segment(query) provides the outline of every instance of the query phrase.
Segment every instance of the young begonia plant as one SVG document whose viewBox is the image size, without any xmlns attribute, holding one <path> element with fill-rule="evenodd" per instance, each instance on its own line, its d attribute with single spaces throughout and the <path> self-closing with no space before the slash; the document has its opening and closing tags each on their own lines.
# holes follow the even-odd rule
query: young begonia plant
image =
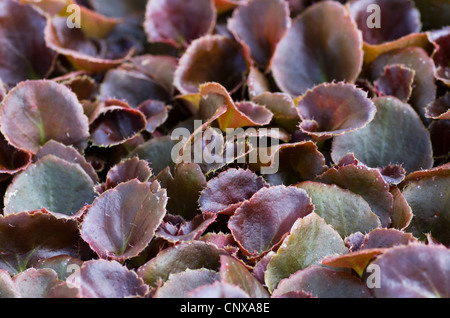
<svg viewBox="0 0 450 318">
<path fill-rule="evenodd" d="M 0 215 L 0 298 L 262 298 L 331 298 L 450 297 L 450 7 L 446 0 L 247 0 L 0 0 L 0 191 L 3 197 Z"/>
</svg>

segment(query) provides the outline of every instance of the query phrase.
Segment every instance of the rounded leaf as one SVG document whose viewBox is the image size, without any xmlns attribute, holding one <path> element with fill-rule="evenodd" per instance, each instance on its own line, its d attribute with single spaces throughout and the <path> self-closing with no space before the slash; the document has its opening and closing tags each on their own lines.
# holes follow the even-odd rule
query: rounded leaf
<svg viewBox="0 0 450 318">
<path fill-rule="evenodd" d="M 120 298 L 143 297 L 148 293 L 148 286 L 138 277 L 134 271 L 129 270 L 116 261 L 96 260 L 92 260 L 83 263 L 80 269 L 67 278 L 67 282 L 79 289 L 82 297 L 87 298 Z"/>
<path fill-rule="evenodd" d="M 46 21 L 44 16 L 37 12 L 34 8 L 29 5 L 22 5 L 13 0 L 3 0 L 0 5 L 0 41 L 2 45 L 0 52 L 0 60 L 2 61 L 0 67 L 0 78 L 8 85 L 13 86 L 22 81 L 29 79 L 45 78 L 52 69 L 56 55 L 54 51 L 48 48 L 44 40 L 43 32 Z"/>
<path fill-rule="evenodd" d="M 340 136 L 335 137 L 332 148 L 332 158 L 334 162 L 338 162 L 345 155 L 352 152 L 357 158 L 370 167 L 383 167 L 393 164 L 402 164 L 407 172 L 430 168 L 433 164 L 432 149 L 429 133 L 422 123 L 420 118 L 411 106 L 393 97 L 382 97 L 374 100 L 377 110 L 374 120 L 363 129 Z"/>
<path fill-rule="evenodd" d="M 310 214 L 314 209 L 310 199 L 305 191 L 294 187 L 277 186 L 275 187 L 263 188 L 254 194 L 250 199 L 246 201 L 238 208 L 230 219 L 228 225 L 235 239 L 241 247 L 242 251 L 247 254 L 254 256 L 258 256 L 269 250 L 283 239 L 289 232 L 296 220 Z"/>
<path fill-rule="evenodd" d="M 66 255 L 79 258 L 81 241 L 79 235 L 78 225 L 76 221 L 58 218 L 44 210 L 41 211 L 25 212 L 13 214 L 5 216 L 0 216 L 0 269 L 6 270 L 11 274 L 16 274 L 32 266 L 40 260 L 49 258 L 60 255 Z"/>
<path fill-rule="evenodd" d="M 152 172 L 148 165 L 148 162 L 144 160 L 140 160 L 136 157 L 124 160 L 111 168 L 108 172 L 106 177 L 105 186 L 106 189 L 110 189 L 116 187 L 121 183 L 130 181 L 137 178 L 139 181 L 144 182 L 148 181 L 152 174 Z"/>
<path fill-rule="evenodd" d="M 91 177 L 94 182 L 98 182 L 99 178 L 96 172 L 90 163 L 86 159 L 84 156 L 71 146 L 67 146 L 56 141 L 50 140 L 42 147 L 38 150 L 35 156 L 35 160 L 39 160 L 43 158 L 48 155 L 53 155 L 70 163 L 77 164 Z"/>
<path fill-rule="evenodd" d="M 286 129 L 290 132 L 296 131 L 296 127 L 300 120 L 294 101 L 288 94 L 282 93 L 276 93 L 264 92 L 259 94 L 252 98 L 252 102 L 264 106 L 268 109 L 274 114 L 273 121 L 276 125 Z"/>
<path fill-rule="evenodd" d="M 31 268 L 13 277 L 13 280 L 16 288 L 20 294 L 22 298 L 50 298 L 53 288 L 61 282 L 58 277 L 55 271 L 51 269 L 39 269 Z"/>
<path fill-rule="evenodd" d="M 250 170 L 243 170 L 230 168 L 223 172 L 208 182 L 199 199 L 200 210 L 204 212 L 211 212 L 225 214 L 233 214 L 236 209 L 245 201 L 251 198 L 257 191 L 266 186 L 263 178 L 259 177 Z"/>
<path fill-rule="evenodd" d="M 313 265 L 303 270 L 301 270 L 295 273 L 288 278 L 281 281 L 276 289 L 273 293 L 273 297 L 275 297 L 292 292 L 304 292 L 312 294 L 313 297 L 324 298 L 371 298 L 373 297 L 366 285 L 357 278 L 349 273 L 345 272 L 339 272 L 328 268 L 315 265 Z"/>
<path fill-rule="evenodd" d="M 37 263 L 33 264 L 33 268 L 39 269 L 43 269 L 48 268 L 53 270 L 57 273 L 59 280 L 65 280 L 69 276 L 76 270 L 80 268 L 83 263 L 83 261 L 77 258 L 72 257 L 68 255 L 59 255 L 57 256 L 51 257 L 39 260 Z"/>
<path fill-rule="evenodd" d="M 167 203 L 166 189 L 158 189 L 152 192 L 151 183 L 143 183 L 134 178 L 133 180 L 120 184 L 114 188 L 105 192 L 95 200 L 84 216 L 80 231 L 82 237 L 91 247 L 96 252 L 103 258 L 110 258 L 118 260 L 128 259 L 138 255 L 150 242 L 157 228 L 161 223 L 166 212 L 165 207 Z"/>
<path fill-rule="evenodd" d="M 151 133 L 155 133 L 156 129 L 165 123 L 169 116 L 169 113 L 171 109 L 171 106 L 166 106 L 164 102 L 149 100 L 141 104 L 138 108 L 145 116 L 147 121 L 146 130 Z"/>
<path fill-rule="evenodd" d="M 305 190 L 311 198 L 315 208 L 315 213 L 319 215 L 339 233 L 343 238 L 353 233 L 358 232 L 366 233 L 380 226 L 380 221 L 377 215 L 373 213 L 368 203 L 359 195 L 347 190 L 345 190 L 335 185 L 329 185 L 321 183 L 308 181 L 296 185 L 300 188 Z"/>
<path fill-rule="evenodd" d="M 386 95 L 394 96 L 403 101 L 406 102 L 408 101 L 412 93 L 413 84 L 415 73 L 415 71 L 400 64 L 398 65 L 386 65 L 384 72 L 374 83 L 376 89 L 381 96 Z"/>
<path fill-rule="evenodd" d="M 311 265 L 320 261 L 325 257 L 334 254 L 344 254 L 348 252 L 342 239 L 337 232 L 320 217 L 316 213 L 312 213 L 307 216 L 296 221 L 291 230 L 290 235 L 288 235 L 275 255 L 270 260 L 265 273 L 265 281 L 270 291 L 273 291 L 281 280 L 288 277 L 299 270 L 304 269 Z"/>
<path fill-rule="evenodd" d="M 413 47 L 400 48 L 392 50 L 378 56 L 373 62 L 370 67 L 370 79 L 374 81 L 381 77 L 385 71 L 386 66 L 391 65 L 396 65 L 400 64 L 414 71 L 413 90 L 412 88 L 411 96 L 408 102 L 423 119 L 425 115 L 426 107 L 436 99 L 436 87 L 434 77 L 435 66 L 433 60 L 423 48 L 411 46 Z"/>
<path fill-rule="evenodd" d="M 100 45 L 90 38 L 86 36 L 82 29 L 78 28 L 69 28 L 67 25 L 67 18 L 56 16 L 48 20 L 44 30 L 45 42 L 47 46 L 68 59 L 76 69 L 85 70 L 91 72 L 101 72 L 118 66 L 128 59 L 134 52 L 134 48 L 124 52 L 117 53 L 109 52 L 105 55 L 105 51 L 100 49 Z M 90 31 L 100 29 L 97 27 L 91 27 Z M 103 49 L 106 43 L 102 43 Z M 95 20 L 90 22 L 95 22 Z"/>
<path fill-rule="evenodd" d="M 194 290 L 201 286 L 205 285 L 209 285 L 215 282 L 220 280 L 220 275 L 216 272 L 211 270 L 205 269 L 196 269 L 194 270 L 188 269 L 183 272 L 170 275 L 168 280 L 164 284 L 164 285 L 157 289 L 154 298 L 186 298 L 189 293 Z"/>
<path fill-rule="evenodd" d="M 144 27 L 150 42 L 164 42 L 177 47 L 188 46 L 190 42 L 206 34 L 211 32 L 215 24 L 216 16 L 216 11 L 214 6 L 212 0 L 153 0 L 148 2 Z"/>
<path fill-rule="evenodd" d="M 227 252 L 216 247 L 215 245 L 198 241 L 194 241 L 187 243 L 181 243 L 162 251 L 155 257 L 139 268 L 137 272 L 140 277 L 149 285 L 152 287 L 156 287 L 160 281 L 166 281 L 169 277 L 170 274 L 174 274 L 182 272 L 188 269 L 197 269 L 204 268 L 214 270 L 218 270 L 220 263 L 220 255 L 224 254 Z"/>
<path fill-rule="evenodd" d="M 171 243 L 175 243 L 196 240 L 207 230 L 210 225 L 216 221 L 218 215 L 211 213 L 203 213 L 195 216 L 189 221 L 185 221 L 182 217 L 170 215 L 168 214 L 156 231 L 156 236 L 164 239 Z"/>
<path fill-rule="evenodd" d="M 271 160 L 271 170 L 277 173 L 265 175 L 271 185 L 281 184 L 290 185 L 295 184 L 303 180 L 311 180 L 322 173 L 327 169 L 325 157 L 318 149 L 316 143 L 309 141 L 301 141 L 303 142 L 281 144 L 275 151 Z"/>
<path fill-rule="evenodd" d="M 348 7 L 353 18 L 362 32 L 364 41 L 370 44 L 379 44 L 395 40 L 406 35 L 419 32 L 421 28 L 420 14 L 419 10 L 415 7 L 413 2 L 409 0 L 354 0 L 349 2 Z M 380 13 L 378 21 L 374 16 L 377 13 Z M 379 22 L 378 26 L 372 27 L 375 22 Z"/>
<path fill-rule="evenodd" d="M 72 145 L 78 149 L 84 149 L 87 143 L 88 133 L 88 118 L 84 115 L 82 106 L 79 102 L 76 95 L 65 86 L 51 81 L 40 80 L 22 82 L 10 91 L 3 101 L 0 112 L 0 128 L 8 142 L 18 148 L 32 152 L 34 154 L 48 141 L 53 139 L 66 145 Z"/>
<path fill-rule="evenodd" d="M 413 244 L 408 246 L 394 248 L 389 250 L 375 260 L 373 264 L 379 266 L 380 280 L 380 288 L 375 288 L 373 291 L 376 297 L 383 298 L 446 298 L 450 297 L 450 268 L 448 265 L 450 262 L 450 251 L 446 248 L 442 246 L 434 246 Z"/>
<path fill-rule="evenodd" d="M 56 157 L 52 155 L 48 155 L 34 164 L 29 166 L 25 171 L 15 177 L 5 193 L 4 202 L 5 207 L 4 211 L 5 215 L 25 211 L 32 211 L 44 208 L 54 213 L 69 216 L 73 216 L 87 204 L 92 203 L 96 196 L 94 189 L 94 184 L 90 176 L 78 165 Z"/>
<path fill-rule="evenodd" d="M 174 84 L 183 94 L 193 94 L 199 92 L 200 85 L 209 82 L 217 82 L 224 86 L 228 91 L 232 92 L 239 88 L 244 82 L 244 76 L 249 67 L 248 54 L 238 42 L 221 35 L 215 35 L 213 36 L 205 36 L 193 41 L 179 61 L 179 65 L 175 73 Z"/>
<path fill-rule="evenodd" d="M 99 100 L 105 100 L 116 99 L 125 101 L 133 108 L 138 108 L 139 105 L 149 99 L 156 100 L 166 101 L 170 99 L 170 96 L 167 90 L 157 81 L 149 76 L 137 70 L 128 70 L 123 67 L 110 70 L 106 73 L 105 77 L 100 87 L 100 91 Z"/>
<path fill-rule="evenodd" d="M 443 120 L 450 120 L 450 94 L 448 91 L 445 95 L 435 100 L 434 102 L 427 106 L 426 111 L 426 117 L 429 118 Z"/>
<path fill-rule="evenodd" d="M 391 228 L 378 228 L 365 235 L 364 241 L 360 249 L 390 248 L 399 245 L 408 245 L 409 243 L 418 242 L 418 241 L 411 233 L 407 233 L 402 231 Z"/>
<path fill-rule="evenodd" d="M 351 84 L 339 83 L 319 85 L 308 91 L 297 104 L 297 110 L 302 121 L 299 126 L 302 131 L 317 138 L 340 135 L 363 128 L 374 118 L 376 111 L 376 107 L 364 91 Z"/>
<path fill-rule="evenodd" d="M 152 138 L 143 144 L 137 147 L 130 153 L 129 157 L 138 156 L 141 160 L 145 160 L 149 162 L 151 168 L 154 175 L 157 175 L 167 167 L 169 166 L 170 168 L 174 167 L 175 163 L 170 156 L 175 145 L 177 145 L 177 141 L 171 139 L 171 136 L 167 135 L 165 136 Z"/>
<path fill-rule="evenodd" d="M 268 292 L 263 286 L 249 271 L 243 264 L 234 258 L 226 255 L 222 255 L 221 257 L 220 277 L 222 282 L 229 283 L 239 287 L 252 298 L 268 298 L 269 296 Z"/>
<path fill-rule="evenodd" d="M 265 68 L 268 64 L 278 43 L 290 25 L 288 4 L 284 1 L 278 0 L 251 0 L 234 10 L 233 15 L 228 21 L 227 27 L 234 35 L 248 46 L 251 54 L 256 63 Z"/>
<path fill-rule="evenodd" d="M 202 99 L 200 103 L 200 112 L 210 121 L 217 120 L 220 128 L 223 132 L 228 128 L 239 128 L 249 126 L 260 126 L 269 124 L 273 116 L 272 112 L 263 106 L 250 102 L 239 102 L 235 103 L 231 97 L 229 92 L 221 85 L 217 83 L 207 83 L 200 86 L 200 95 Z M 211 116 L 208 114 L 214 114 Z"/>
<path fill-rule="evenodd" d="M 363 60 L 362 41 L 361 33 L 343 5 L 334 1 L 326 1 L 312 5 L 294 20 L 291 27 L 279 43 L 275 51 L 271 64 L 274 77 L 278 85 L 283 91 L 293 95 L 302 95 L 309 89 L 324 82 L 341 81 L 355 81 L 361 70 Z"/>
<path fill-rule="evenodd" d="M 383 176 L 378 169 L 372 169 L 362 165 L 351 165 L 337 166 L 331 168 L 315 179 L 315 181 L 328 184 L 334 184 L 341 188 L 349 190 L 356 194 L 360 195 L 369 205 L 371 209 L 380 219 L 381 225 L 386 227 L 390 225 L 391 221 L 390 217 L 393 209 L 393 196 L 390 192 L 389 184 L 384 180 Z"/>
<path fill-rule="evenodd" d="M 411 209 L 413 216 L 412 220 L 406 230 L 411 233 L 420 238 L 424 238 L 425 234 L 430 233 L 435 239 L 448 246 L 450 245 L 450 234 L 448 230 L 450 226 L 450 211 L 449 207 L 450 193 L 450 172 L 445 175 L 433 175 L 433 173 L 429 173 L 429 176 L 416 180 L 409 181 L 403 191 L 403 195 Z"/>
<path fill-rule="evenodd" d="M 109 147 L 121 144 L 132 138 L 146 128 L 146 117 L 138 110 L 126 107 L 116 106 L 109 106 L 100 112 L 90 126 L 90 130 L 91 134 L 90 138 L 95 145 L 102 147 Z"/>
<path fill-rule="evenodd" d="M 199 165 L 194 163 L 181 163 L 175 166 L 173 174 L 168 167 L 161 172 L 157 177 L 160 182 L 162 187 L 167 189 L 169 199 L 167 207 L 168 211 L 173 214 L 182 216 L 184 218 L 189 220 L 198 215 L 198 202 L 201 191 L 206 187 L 207 183 L 206 179 Z"/>
</svg>

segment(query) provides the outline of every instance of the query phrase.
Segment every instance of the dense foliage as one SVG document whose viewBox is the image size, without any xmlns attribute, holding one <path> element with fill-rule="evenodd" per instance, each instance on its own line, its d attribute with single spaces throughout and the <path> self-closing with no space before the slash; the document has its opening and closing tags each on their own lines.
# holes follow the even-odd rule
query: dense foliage
<svg viewBox="0 0 450 318">
<path fill-rule="evenodd" d="M 0 188 L 4 198 L 0 222 L 0 297 L 227 297 L 450 297 L 450 21 L 450 6 L 447 0 L 365 0 L 335 1 L 275 0 L 1 0 L 0 7 Z M 190 159 L 210 148 L 215 145 L 211 158 Z M 271 160 L 250 160 L 263 149 Z M 237 138 L 225 138 L 231 129 L 242 132 Z M 188 131 L 183 140 L 173 137 L 176 131 Z M 370 26 L 378 17 L 381 27 Z"/>
</svg>

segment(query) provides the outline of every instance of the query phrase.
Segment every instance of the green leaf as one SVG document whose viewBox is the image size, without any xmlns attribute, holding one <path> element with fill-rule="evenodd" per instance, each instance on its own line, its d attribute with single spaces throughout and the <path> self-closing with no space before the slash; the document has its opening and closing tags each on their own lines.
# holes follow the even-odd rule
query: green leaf
<svg viewBox="0 0 450 318">
<path fill-rule="evenodd" d="M 142 266 L 137 271 L 138 275 L 149 285 L 152 287 L 156 287 L 160 281 L 164 282 L 168 279 L 170 274 L 180 273 L 188 269 L 197 269 L 204 268 L 214 270 L 218 270 L 220 265 L 220 255 L 227 253 L 214 245 L 198 241 L 194 241 L 186 243 L 181 243 L 162 251 L 155 257 Z"/>
<path fill-rule="evenodd" d="M 315 213 L 319 215 L 339 233 L 343 238 L 355 232 L 361 232 L 366 233 L 380 226 L 380 221 L 377 215 L 373 213 L 368 203 L 360 196 L 348 190 L 343 189 L 335 185 L 328 185 L 316 182 L 304 182 L 297 185 L 300 188 L 304 189 L 309 195 L 315 207 Z"/>
<path fill-rule="evenodd" d="M 18 212 L 38 210 L 44 208 L 51 212 L 68 216 L 73 216 L 87 204 L 92 203 L 96 196 L 94 189 L 94 184 L 90 176 L 78 164 L 74 164 L 56 157 L 52 155 L 48 155 L 29 167 L 21 173 L 16 175 L 6 192 L 4 200 L 5 208 L 4 213 L 6 215 Z"/>
<path fill-rule="evenodd" d="M 273 291 L 278 284 L 280 280 L 288 277 L 299 270 L 304 269 L 311 265 L 319 262 L 325 257 L 334 254 L 343 254 L 348 252 L 340 235 L 318 215 L 314 212 L 304 218 L 300 219 L 293 225 L 290 235 L 286 237 L 283 243 L 276 253 L 269 262 L 265 275 L 265 281 L 270 291 Z"/>
<path fill-rule="evenodd" d="M 332 158 L 334 162 L 338 162 L 341 158 L 349 153 L 353 152 L 356 158 L 365 164 L 372 168 L 383 167 L 393 164 L 402 164 L 407 172 L 430 168 L 433 164 L 432 149 L 429 132 L 425 127 L 418 115 L 410 105 L 402 102 L 398 99 L 393 97 L 381 97 L 374 100 L 377 110 L 374 120 L 363 129 L 340 136 L 335 137 L 332 147 Z"/>
</svg>

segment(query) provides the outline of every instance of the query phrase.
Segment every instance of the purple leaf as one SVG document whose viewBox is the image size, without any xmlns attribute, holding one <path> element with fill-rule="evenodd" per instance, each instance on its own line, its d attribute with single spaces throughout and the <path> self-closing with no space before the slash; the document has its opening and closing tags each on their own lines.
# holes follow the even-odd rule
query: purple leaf
<svg viewBox="0 0 450 318">
<path fill-rule="evenodd" d="M 43 35 L 43 31 L 45 26 L 45 17 L 37 12 L 35 9 L 28 5 L 20 5 L 17 1 L 9 0 L 4 0 L 0 5 L 0 67 L 0 76 L 6 84 L 13 86 L 22 81 L 29 79 L 36 79 L 45 78 L 53 68 L 54 60 L 56 56 L 55 52 L 46 46 Z"/>
<path fill-rule="evenodd" d="M 234 285 L 228 283 L 216 281 L 213 284 L 201 286 L 189 292 L 188 295 L 189 298 L 249 298 L 251 297 L 247 294 L 240 288 Z"/>
<path fill-rule="evenodd" d="M 186 298 L 190 292 L 200 287 L 205 285 L 209 285 L 217 281 L 219 281 L 220 277 L 218 273 L 214 271 L 202 268 L 204 269 L 194 269 L 196 270 L 187 269 L 186 271 L 179 273 L 171 274 L 167 280 L 162 287 L 158 288 L 155 294 L 154 298 Z"/>
<path fill-rule="evenodd" d="M 274 0 L 251 0 L 234 10 L 233 15 L 228 21 L 228 28 L 234 35 L 248 46 L 252 56 L 256 63 L 265 68 L 267 67 L 278 43 L 290 25 L 289 12 L 286 1 Z"/>
<path fill-rule="evenodd" d="M 48 141 L 53 139 L 66 145 L 71 145 L 80 150 L 86 146 L 88 135 L 88 121 L 78 100 L 76 95 L 63 85 L 52 81 L 40 80 L 22 82 L 12 89 L 4 100 L 1 110 L 0 128 L 6 139 L 13 145 L 20 149 L 24 149 L 35 154 L 40 147 Z"/>
<path fill-rule="evenodd" d="M 341 81 L 354 82 L 361 71 L 363 57 L 361 32 L 357 28 L 344 6 L 334 1 L 325 1 L 313 5 L 300 14 L 293 22 L 291 27 L 279 43 L 275 51 L 271 64 L 274 77 L 278 85 L 283 91 L 293 95 L 302 95 L 309 89 L 324 82 Z"/>
<path fill-rule="evenodd" d="M 440 97 L 434 101 L 434 102 L 427 106 L 425 116 L 429 118 L 443 120 L 450 120 L 450 94 L 448 91 L 445 95 Z"/>
<path fill-rule="evenodd" d="M 105 190 L 111 189 L 117 186 L 122 183 L 127 182 L 134 179 L 137 179 L 141 182 L 146 182 L 152 176 L 152 172 L 148 165 L 148 162 L 135 157 L 133 158 L 124 160 L 111 168 L 108 172 L 106 177 L 105 186 Z"/>
<path fill-rule="evenodd" d="M 357 278 L 346 272 L 340 272 L 327 268 L 315 265 L 313 265 L 303 270 L 301 270 L 295 273 L 288 278 L 281 281 L 276 289 L 273 293 L 274 298 L 291 292 L 302 292 L 311 293 L 313 297 L 324 298 L 371 298 L 373 297 L 366 285 Z"/>
<path fill-rule="evenodd" d="M 371 44 L 378 44 L 395 40 L 409 34 L 419 32 L 421 28 L 420 13 L 415 7 L 413 2 L 409 0 L 354 0 L 349 2 L 349 10 L 358 27 L 362 31 L 364 42 Z M 375 11 L 371 10 L 371 5 L 376 5 L 379 9 L 379 26 L 372 27 L 372 23 L 376 22 L 373 17 Z"/>
<path fill-rule="evenodd" d="M 220 258 L 221 264 L 220 271 L 220 275 L 221 281 L 225 283 L 229 283 L 238 287 L 241 289 L 252 298 L 268 298 L 269 296 L 268 292 L 263 286 L 249 271 L 243 264 L 234 258 L 230 256 L 222 255 Z"/>
<path fill-rule="evenodd" d="M 152 239 L 157 228 L 161 223 L 166 212 L 165 207 L 167 203 L 167 197 L 165 189 L 161 189 L 157 183 L 156 189 L 149 183 L 143 183 L 134 178 L 133 180 L 120 184 L 114 188 L 105 192 L 95 200 L 91 207 L 89 207 L 83 219 L 80 231 L 82 237 L 100 257 L 118 260 L 125 260 L 136 256 L 145 249 Z"/>
<path fill-rule="evenodd" d="M 168 118 L 169 113 L 172 108 L 171 106 L 166 106 L 165 102 L 150 100 L 148 100 L 139 105 L 138 109 L 145 115 L 147 123 L 146 130 L 151 133 L 154 133 L 156 129 L 165 123 Z"/>
<path fill-rule="evenodd" d="M 436 96 L 436 87 L 434 81 L 434 63 L 425 50 L 420 47 L 406 47 L 392 50 L 378 56 L 371 65 L 370 70 L 370 80 L 377 80 L 384 73 L 386 66 L 401 64 L 410 69 L 415 71 L 411 96 L 408 102 L 417 112 L 420 116 L 424 117 L 426 106 L 435 100 Z"/>
<path fill-rule="evenodd" d="M 90 125 L 90 130 L 91 134 L 90 138 L 95 145 L 102 147 L 109 147 L 121 144 L 129 140 L 134 137 L 140 132 L 146 128 L 146 117 L 138 110 L 127 107 L 117 106 L 108 106 L 101 111 Z"/>
<path fill-rule="evenodd" d="M 198 205 L 198 201 L 200 196 L 200 192 L 206 187 L 207 183 L 206 179 L 198 164 L 190 163 L 182 163 L 175 166 L 173 174 L 168 167 L 161 172 L 157 177 L 160 182 L 162 187 L 167 189 L 167 193 L 169 198 L 167 208 L 168 212 L 175 215 L 179 215 L 189 220 L 199 214 Z"/>
<path fill-rule="evenodd" d="M 189 221 L 185 221 L 183 218 L 169 215 L 168 214 L 156 232 L 156 236 L 164 239 L 172 243 L 176 243 L 180 242 L 197 240 L 207 229 L 210 225 L 216 221 L 217 215 L 212 213 L 204 213 L 198 215 L 194 217 Z"/>
<path fill-rule="evenodd" d="M 238 208 L 230 219 L 228 225 L 235 239 L 241 247 L 243 253 L 253 256 L 260 256 L 278 244 L 286 236 L 297 219 L 304 217 L 312 212 L 314 208 L 307 194 L 304 190 L 293 187 L 277 186 L 275 187 L 263 188 L 254 194 L 250 199 L 246 201 Z"/>
<path fill-rule="evenodd" d="M 104 39 L 94 39 L 87 37 L 81 29 L 77 28 L 67 28 L 67 18 L 63 17 L 54 17 L 48 20 L 44 32 L 46 45 L 58 53 L 64 55 L 73 65 L 76 69 L 85 70 L 91 72 L 101 72 L 119 66 L 133 54 L 134 50 L 126 48 L 126 52 L 114 53 L 109 49 L 109 54 L 105 54 L 105 50 L 99 48 L 107 46 Z M 89 29 L 94 30 L 101 29 L 97 26 Z"/>
<path fill-rule="evenodd" d="M 415 71 L 400 64 L 398 65 L 386 65 L 383 75 L 374 82 L 376 88 L 381 96 L 388 95 L 396 97 L 404 102 L 408 101 L 412 93 L 413 82 L 415 74 Z"/>
<path fill-rule="evenodd" d="M 100 87 L 100 100 L 118 99 L 126 102 L 133 108 L 138 108 L 139 105 L 147 100 L 151 99 L 165 101 L 169 100 L 170 96 L 167 90 L 159 83 L 154 79 L 137 70 L 136 70 L 123 67 L 114 69 L 108 71 Z"/>
<path fill-rule="evenodd" d="M 372 263 L 379 266 L 380 280 L 380 288 L 374 288 L 373 291 L 376 297 L 383 298 L 447 298 L 450 294 L 450 274 L 448 265 L 450 262 L 450 251 L 446 248 L 442 246 L 430 246 L 415 244 L 390 249 Z"/>
<path fill-rule="evenodd" d="M 353 153 L 362 162 L 372 168 L 380 167 L 384 167 L 390 164 L 401 164 L 408 173 L 417 170 L 430 168 L 433 164 L 432 150 L 429 132 L 425 127 L 417 114 L 411 106 L 393 97 L 381 97 L 374 100 L 377 110 L 374 120 L 363 129 L 340 136 L 335 137 L 332 148 L 332 158 L 334 162 L 338 162 L 340 158 L 349 153 Z"/>
<path fill-rule="evenodd" d="M 0 269 L 6 270 L 11 274 L 16 274 L 28 268 L 40 260 L 49 258 L 60 255 L 68 255 L 74 257 L 79 257 L 81 241 L 80 240 L 77 222 L 73 220 L 59 219 L 43 209 L 42 211 L 27 212 L 17 213 L 6 216 L 0 216 Z"/>
<path fill-rule="evenodd" d="M 389 184 L 386 182 L 378 169 L 372 169 L 362 165 L 357 165 L 349 164 L 351 165 L 337 166 L 331 168 L 315 179 L 316 181 L 328 184 L 334 184 L 344 189 L 347 189 L 356 194 L 361 195 L 364 200 L 368 203 L 372 210 L 380 218 L 381 226 L 389 226 L 391 222 L 390 218 L 393 206 L 393 197 L 390 191 Z"/>
<path fill-rule="evenodd" d="M 229 169 L 207 182 L 206 190 L 203 190 L 199 199 L 200 209 L 203 212 L 211 212 L 232 215 L 238 207 L 241 206 L 244 201 L 250 199 L 257 191 L 266 186 L 266 184 L 263 179 L 249 170 Z"/>
<path fill-rule="evenodd" d="M 228 91 L 233 92 L 237 90 L 244 83 L 244 75 L 247 71 L 250 63 L 247 51 L 237 42 L 223 36 L 217 35 L 212 36 L 205 36 L 193 41 L 179 61 L 179 65 L 175 73 L 174 84 L 183 94 L 189 94 L 198 93 L 200 85 L 209 82 L 217 82 L 224 86 Z"/>
<path fill-rule="evenodd" d="M 74 164 L 78 164 L 91 178 L 94 182 L 98 182 L 99 178 L 96 172 L 92 166 L 85 158 L 82 154 L 72 147 L 71 146 L 67 146 L 54 140 L 50 140 L 43 146 L 38 150 L 35 156 L 35 161 L 38 161 L 46 156 L 51 155 L 55 156 L 68 162 Z"/>
<path fill-rule="evenodd" d="M 67 282 L 76 287 L 80 290 L 81 297 L 88 298 L 121 298 L 144 297 L 148 292 L 148 286 L 138 277 L 134 271 L 129 270 L 116 261 L 96 260 L 92 260 L 83 263 L 80 269 L 67 278 Z"/>
<path fill-rule="evenodd" d="M 415 177 L 409 176 L 404 183 L 403 195 L 411 209 L 413 214 L 411 222 L 406 230 L 413 233 L 416 237 L 423 238 L 423 234 L 430 233 L 436 239 L 447 246 L 450 245 L 450 232 L 447 230 L 450 225 L 449 216 L 448 202 L 450 194 L 450 169 L 446 169 L 438 170 L 422 171 L 420 177 Z"/>
<path fill-rule="evenodd" d="M 340 83 L 332 83 L 319 85 L 308 91 L 297 104 L 298 113 L 302 121 L 299 126 L 302 131 L 317 138 L 328 138 L 332 136 L 340 135 L 363 128 L 374 119 L 376 111 L 375 106 L 371 100 L 367 98 L 367 93 L 350 84 Z"/>
<path fill-rule="evenodd" d="M 20 294 L 22 298 L 50 298 L 53 288 L 61 282 L 58 277 L 55 271 L 51 269 L 37 269 L 31 268 L 13 277 L 14 284 L 17 290 Z"/>
<path fill-rule="evenodd" d="M 184 47 L 188 46 L 190 42 L 202 36 L 211 32 L 215 24 L 216 16 L 216 11 L 214 6 L 212 0 L 153 0 L 148 3 L 146 11 L 146 19 L 144 25 L 145 30 L 148 36 L 149 41 L 154 42 L 164 42 L 177 47 Z"/>
</svg>

